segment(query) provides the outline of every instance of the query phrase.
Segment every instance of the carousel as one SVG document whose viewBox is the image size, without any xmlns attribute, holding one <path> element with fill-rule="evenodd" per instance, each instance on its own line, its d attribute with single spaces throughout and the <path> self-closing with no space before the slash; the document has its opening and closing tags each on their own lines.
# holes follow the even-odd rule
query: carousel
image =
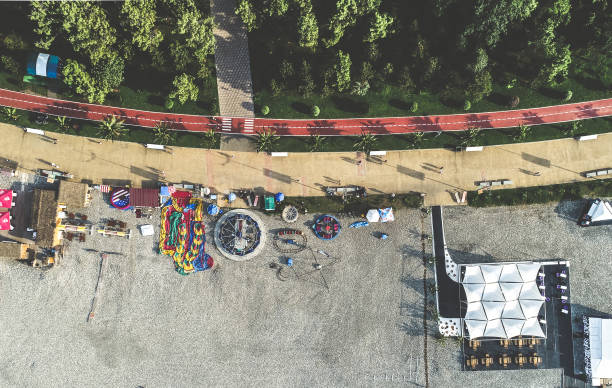
<svg viewBox="0 0 612 388">
<path fill-rule="evenodd" d="M 244 261 L 256 256 L 263 247 L 265 240 L 265 231 L 263 223 L 259 217 L 253 213 L 245 210 L 234 210 L 224 214 L 216 223 L 214 236 L 217 247 L 227 258 L 238 261 Z"/>
<path fill-rule="evenodd" d="M 317 237 L 323 240 L 332 240 L 337 237 L 341 230 L 341 226 L 339 221 L 334 217 L 330 215 L 322 215 L 316 219 L 312 227 L 314 232 Z"/>
</svg>

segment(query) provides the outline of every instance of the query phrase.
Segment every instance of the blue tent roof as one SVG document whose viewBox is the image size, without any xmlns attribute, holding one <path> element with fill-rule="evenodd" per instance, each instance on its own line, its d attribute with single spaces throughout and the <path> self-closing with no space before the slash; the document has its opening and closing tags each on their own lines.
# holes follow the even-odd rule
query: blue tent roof
<svg viewBox="0 0 612 388">
<path fill-rule="evenodd" d="M 42 53 L 34 53 L 28 58 L 27 67 L 27 73 L 31 75 L 43 76 L 45 77 L 57 79 L 58 77 L 58 70 L 60 61 L 59 57 L 53 55 Z"/>
</svg>

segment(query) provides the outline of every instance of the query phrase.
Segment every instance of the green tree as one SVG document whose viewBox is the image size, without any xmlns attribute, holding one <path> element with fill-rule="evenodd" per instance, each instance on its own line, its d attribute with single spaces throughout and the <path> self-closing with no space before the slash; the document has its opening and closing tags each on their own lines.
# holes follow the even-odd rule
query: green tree
<svg viewBox="0 0 612 388">
<path fill-rule="evenodd" d="M 413 113 L 415 113 L 418 109 L 418 103 L 417 101 L 413 101 L 411 105 L 410 111 Z"/>
<path fill-rule="evenodd" d="M 57 2 L 47 1 L 36 1 L 30 3 L 31 7 L 29 18 L 34 24 L 34 32 L 38 35 L 39 39 L 35 44 L 36 47 L 43 50 L 48 50 L 55 39 L 57 26 L 61 19 L 58 14 Z"/>
<path fill-rule="evenodd" d="M 168 127 L 167 123 L 160 121 L 156 125 L 153 129 L 154 139 L 155 143 L 163 145 L 167 145 L 173 143 L 174 143 L 176 137 L 174 133 Z"/>
<path fill-rule="evenodd" d="M 235 14 L 239 16 L 245 25 L 248 32 L 253 31 L 256 27 L 256 19 L 257 21 L 256 15 L 253 9 L 253 6 L 249 0 L 240 0 L 235 10 Z"/>
<path fill-rule="evenodd" d="M 527 140 L 531 131 L 531 127 L 529 127 L 524 124 L 520 124 L 518 133 L 514 138 L 515 142 L 523 142 Z"/>
<path fill-rule="evenodd" d="M 266 116 L 270 113 L 270 109 L 269 106 L 265 105 L 264 104 L 261 108 L 261 111 L 262 115 Z"/>
<path fill-rule="evenodd" d="M 123 127 L 124 120 L 119 120 L 116 116 L 112 115 L 107 117 L 99 123 L 99 130 L 98 134 L 105 139 L 113 141 L 122 137 L 127 133 L 127 128 Z"/>
<path fill-rule="evenodd" d="M 102 103 L 105 97 L 105 93 L 100 93 L 97 89 L 95 81 L 87 71 L 84 66 L 73 60 L 67 59 L 62 71 L 63 77 L 63 81 L 73 92 L 86 98 L 91 103 L 95 102 Z"/>
<path fill-rule="evenodd" d="M 301 47 L 305 47 L 312 48 L 316 46 L 318 42 L 319 33 L 319 29 L 317 23 L 316 17 L 312 11 L 312 6 L 308 0 L 307 5 L 301 8 L 298 20 L 298 43 Z"/>
<path fill-rule="evenodd" d="M 97 2 L 75 1 L 59 2 L 59 7 L 62 17 L 62 26 L 68 40 L 76 52 L 82 52 L 88 57 L 92 64 L 96 64 L 102 59 L 112 54 L 112 47 L 116 41 L 117 33 L 115 29 L 109 23 L 106 13 Z"/>
<path fill-rule="evenodd" d="M 256 146 L 257 152 L 264 152 L 268 153 L 273 152 L 280 137 L 276 135 L 273 130 L 269 129 L 270 130 L 257 131 Z"/>
<path fill-rule="evenodd" d="M 489 72 L 485 70 L 475 75 L 473 82 L 467 86 L 466 91 L 466 97 L 470 100 L 476 103 L 480 101 L 491 93 L 493 89 L 492 86 L 492 78 Z"/>
<path fill-rule="evenodd" d="M 365 154 L 369 155 L 370 151 L 373 149 L 377 142 L 377 138 L 373 134 L 369 132 L 362 131 L 362 133 L 357 140 L 353 146 L 353 149 L 364 152 Z"/>
<path fill-rule="evenodd" d="M 465 100 L 464 103 L 464 111 L 469 111 L 471 108 L 471 102 L 469 100 Z"/>
<path fill-rule="evenodd" d="M 370 88 L 370 85 L 368 81 L 354 81 L 351 89 L 351 93 L 352 95 L 361 96 L 365 96 L 368 92 Z"/>
<path fill-rule="evenodd" d="M 469 128 L 465 131 L 464 131 L 462 136 L 461 139 L 461 145 L 465 147 L 472 146 L 476 146 L 479 141 L 480 129 L 478 128 L 472 127 L 474 128 Z"/>
<path fill-rule="evenodd" d="M 318 117 L 320 113 L 320 109 L 317 105 L 313 105 L 311 111 L 312 116 L 314 117 Z"/>
<path fill-rule="evenodd" d="M 156 25 L 157 21 L 156 4 L 155 0 L 129 0 L 124 1 L 121 9 L 122 23 L 125 29 L 131 33 L 131 43 L 143 52 L 152 52 L 158 48 L 163 39 L 163 35 L 161 31 Z"/>
<path fill-rule="evenodd" d="M 383 39 L 388 35 L 390 26 L 394 23 L 394 18 L 387 14 L 383 14 L 376 12 L 371 15 L 369 21 L 369 28 L 368 33 L 364 39 L 364 41 L 369 42 L 373 42 L 379 39 Z"/>
<path fill-rule="evenodd" d="M 336 61 L 334 68 L 336 79 L 335 85 L 338 92 L 342 92 L 349 88 L 351 80 L 350 70 L 351 68 L 351 60 L 349 54 L 344 52 L 340 50 L 337 54 Z"/>
<path fill-rule="evenodd" d="M 303 60 L 301 66 L 299 70 L 298 78 L 298 92 L 304 97 L 308 97 L 312 94 L 315 89 L 315 85 L 314 80 L 312 76 L 311 66 L 307 60 Z"/>
<path fill-rule="evenodd" d="M 266 0 L 264 7 L 264 11 L 270 16 L 282 16 L 288 11 L 289 5 L 287 0 Z"/>
<path fill-rule="evenodd" d="M 198 89 L 194 82 L 194 77 L 184 73 L 183 74 L 176 76 L 173 82 L 173 89 L 169 96 L 172 99 L 177 99 L 182 105 L 188 101 L 196 101 L 198 97 Z"/>
<path fill-rule="evenodd" d="M 417 148 L 422 144 L 424 135 L 424 132 L 414 132 L 409 135 L 408 140 L 409 145 L 408 148 L 411 149 Z"/>
<path fill-rule="evenodd" d="M 185 42 L 185 46 L 187 50 L 192 51 L 195 57 L 199 61 L 204 62 L 207 56 L 214 54 L 215 42 L 213 31 L 214 25 L 212 16 L 204 18 L 196 8 L 182 13 L 178 18 L 176 27 L 173 32 L 183 37 Z"/>
<path fill-rule="evenodd" d="M 97 88 L 105 94 L 119 87 L 123 80 L 124 76 L 125 62 L 119 55 L 112 55 L 103 59 L 94 66 L 93 71 L 93 75 Z"/>
<path fill-rule="evenodd" d="M 480 73 L 486 69 L 488 65 L 488 56 L 486 52 L 483 48 L 477 48 L 474 62 L 471 66 L 470 64 L 470 69 L 473 73 L 477 74 Z"/>
<path fill-rule="evenodd" d="M 344 35 L 346 28 L 355 23 L 358 15 L 358 8 L 356 0 L 337 0 L 336 5 L 336 12 L 332 17 L 328 25 L 330 30 L 330 38 L 324 40 L 325 47 L 331 47 L 337 44 Z"/>
<path fill-rule="evenodd" d="M 204 148 L 210 149 L 218 147 L 218 142 L 220 138 L 213 129 L 209 129 L 208 131 L 204 132 L 202 140 L 202 143 L 201 143 Z"/>
<path fill-rule="evenodd" d="M 321 136 L 317 134 L 311 134 L 309 140 L 309 148 L 310 152 L 322 152 L 327 138 Z"/>
</svg>

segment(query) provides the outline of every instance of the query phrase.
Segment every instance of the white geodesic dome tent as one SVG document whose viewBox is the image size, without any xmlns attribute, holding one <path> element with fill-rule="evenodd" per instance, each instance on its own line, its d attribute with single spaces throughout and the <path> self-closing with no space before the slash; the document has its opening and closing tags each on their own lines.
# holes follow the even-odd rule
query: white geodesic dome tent
<svg viewBox="0 0 612 388">
<path fill-rule="evenodd" d="M 537 263 L 530 262 L 523 263 L 468 265 L 464 266 L 463 276 L 461 282 L 466 295 L 467 309 L 463 322 L 471 339 L 484 337 L 495 338 L 512 338 L 520 335 L 538 337 L 546 337 L 539 323 L 538 316 L 545 300 L 535 283 L 541 266 Z"/>
</svg>

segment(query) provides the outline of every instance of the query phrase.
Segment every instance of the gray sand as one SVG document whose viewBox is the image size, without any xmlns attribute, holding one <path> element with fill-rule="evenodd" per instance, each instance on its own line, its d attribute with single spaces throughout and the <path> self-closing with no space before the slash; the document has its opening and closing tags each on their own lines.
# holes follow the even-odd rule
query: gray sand
<svg viewBox="0 0 612 388">
<path fill-rule="evenodd" d="M 325 267 L 326 259 L 319 255 L 328 291 L 319 272 L 295 278 L 295 274 L 310 272 L 314 261 L 309 251 L 294 255 L 295 272 L 284 267 L 279 277 L 269 264 L 284 257 L 273 249 L 270 240 L 261 256 L 242 264 L 224 259 L 214 248 L 209 234 L 207 248 L 216 261 L 214 270 L 187 276 L 176 274 L 170 258 L 155 253 L 157 237 L 142 237 L 135 227 L 150 220 L 137 220 L 131 212 L 121 212 L 107 207 L 96 192 L 92 207 L 85 212 L 93 222 L 109 217 L 126 220 L 135 233 L 132 240 L 89 235 L 86 243 L 71 242 L 63 262 L 44 272 L 14 261 L 0 261 L 0 386 L 92 386 L 145 387 L 190 386 L 421 386 L 425 383 L 423 363 L 423 293 L 419 211 L 399 211 L 396 222 L 353 230 L 346 227 L 355 219 L 341 218 L 345 229 L 334 242 L 317 241 L 304 224 L 313 218 L 301 215 L 296 227 L 307 232 L 311 248 L 322 249 L 341 261 Z M 458 262 L 473 260 L 475 255 L 486 255 L 477 261 L 563 257 L 572 261 L 573 301 L 608 312 L 612 293 L 604 281 L 610 270 L 609 253 L 612 246 L 611 228 L 579 229 L 574 222 L 559 216 L 554 206 L 536 206 L 520 209 L 501 208 L 480 210 L 468 208 L 444 209 L 448 248 L 467 253 L 454 255 Z M 448 386 L 556 386 L 560 383 L 561 370 L 506 372 L 460 372 L 460 351 L 454 340 L 442 345 L 430 337 L 428 350 L 431 387 Z M 109 256 L 94 320 L 87 322 L 99 267 L 99 255 L 83 248 L 123 252 L 123 256 Z M 287 226 L 277 216 L 262 216 L 269 230 Z M 385 243 L 371 236 L 373 231 L 383 231 L 392 236 Z M 159 211 L 150 221 L 159 231 Z M 424 230 L 429 234 L 430 227 L 427 219 Z M 568 211 L 579 205 L 567 203 Z M 592 247 L 597 240 L 601 248 Z"/>
</svg>

